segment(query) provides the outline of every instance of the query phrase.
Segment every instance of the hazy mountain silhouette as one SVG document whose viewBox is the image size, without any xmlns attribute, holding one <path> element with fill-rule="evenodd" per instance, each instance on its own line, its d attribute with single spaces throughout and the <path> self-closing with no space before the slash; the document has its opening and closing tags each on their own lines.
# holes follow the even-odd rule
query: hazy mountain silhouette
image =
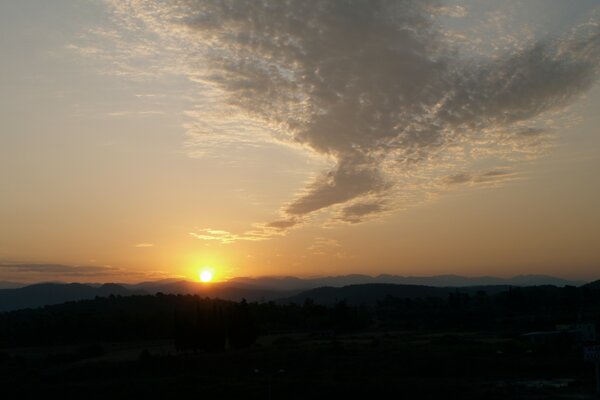
<svg viewBox="0 0 600 400">
<path fill-rule="evenodd" d="M 288 303 L 303 304 L 306 300 L 312 300 L 315 304 L 332 305 L 344 301 L 348 304 L 352 305 L 367 304 L 373 304 L 387 296 L 392 296 L 398 298 L 427 298 L 431 297 L 446 298 L 451 293 L 459 292 L 472 294 L 481 291 L 485 291 L 489 296 L 498 293 L 508 290 L 511 286 L 505 285 L 475 286 L 456 288 L 458 287 L 438 287 L 418 285 L 378 284 L 360 284 L 345 286 L 340 288 L 330 287 L 325 287 L 313 289 L 302 292 L 297 295 L 284 299 L 280 299 L 278 302 L 283 304 Z"/>
<path fill-rule="evenodd" d="M 450 289 L 426 286 L 410 285 L 384 284 L 360 284 L 345 286 L 340 288 L 330 287 L 325 287 L 308 290 L 289 298 L 281 300 L 282 304 L 288 302 L 302 304 L 309 299 L 318 304 L 332 305 L 345 300 L 348 304 L 373 303 L 388 295 L 399 297 L 445 297 Z"/>
<path fill-rule="evenodd" d="M 180 278 L 167 278 L 169 279 L 164 279 L 153 281 L 147 281 L 134 284 L 127 284 L 121 283 L 121 285 L 125 287 L 152 291 L 155 288 L 160 287 L 164 285 L 169 285 L 175 283 L 185 281 Z"/>
<path fill-rule="evenodd" d="M 509 278 L 501 278 L 489 276 L 475 277 L 468 277 L 456 275 L 421 276 L 405 276 L 384 274 L 376 276 L 353 274 L 354 275 L 335 276 L 303 279 L 289 276 L 273 277 L 260 277 L 256 278 L 242 277 L 232 279 L 227 283 L 232 284 L 275 290 L 290 290 L 309 289 L 321 287 L 341 287 L 351 285 L 374 283 L 382 283 L 408 285 L 420 285 L 438 287 L 457 287 L 478 286 L 499 285 L 526 286 L 545 285 L 564 286 L 568 285 L 579 286 L 586 282 L 558 278 L 544 275 L 521 275 Z"/>
<path fill-rule="evenodd" d="M 224 283 L 216 283 L 208 285 L 189 281 L 161 281 L 156 283 L 148 282 L 140 285 L 106 284 L 99 285 L 74 283 L 43 283 L 12 289 L 0 289 L 0 312 L 28 308 L 33 308 L 73 301 L 113 295 L 127 296 L 139 294 L 154 294 L 158 293 L 171 294 L 197 294 L 203 297 L 218 298 L 225 300 L 240 301 L 244 298 L 248 301 L 268 301 L 297 294 L 300 291 L 279 291 L 256 288 L 238 287 Z"/>
<path fill-rule="evenodd" d="M 58 304 L 70 301 L 85 299 L 89 299 L 99 296 L 103 297 L 111 295 L 128 295 L 137 294 L 136 292 L 115 284 L 105 284 L 98 287 L 76 283 L 65 284 L 55 283 L 41 283 L 14 289 L 6 289 L 0 290 L 0 311 L 6 311 L 24 308 L 30 308 L 39 307 L 45 305 Z"/>
<path fill-rule="evenodd" d="M 228 282 L 205 284 L 198 282 L 179 280 L 181 281 L 167 282 L 162 281 L 157 284 L 147 283 L 142 286 L 143 290 L 148 293 L 153 294 L 160 292 L 166 294 L 198 294 L 205 297 L 218 298 L 225 300 L 239 301 L 245 298 L 246 300 L 251 301 L 271 300 L 296 294 L 301 290 L 280 290 L 264 288 L 262 285 L 254 286 Z M 133 287 L 140 287 L 136 285 Z"/>
<path fill-rule="evenodd" d="M 13 289 L 23 287 L 28 285 L 26 284 L 16 282 L 6 281 L 0 281 L 0 289 Z"/>
<path fill-rule="evenodd" d="M 445 296 L 458 287 L 470 292 L 482 288 L 487 291 L 496 292 L 510 286 L 552 285 L 557 286 L 572 285 L 576 286 L 582 283 L 548 276 L 534 275 L 524 275 L 511 278 L 481 277 L 472 278 L 453 275 L 445 275 L 426 277 L 408 277 L 392 275 L 380 275 L 375 277 L 355 274 L 351 275 L 305 279 L 294 277 L 285 277 L 235 278 L 226 282 L 206 284 L 191 281 L 172 279 L 144 282 L 136 284 L 115 284 L 45 283 L 13 288 L 0 289 L 0 312 L 26 308 L 32 308 L 72 301 L 112 295 L 156 294 L 160 292 L 166 294 L 198 294 L 203 297 L 218 298 L 225 300 L 269 301 L 274 300 L 299 303 L 310 297 L 316 302 L 326 304 L 345 299 L 352 303 L 371 303 L 388 295 L 399 297 L 420 297 Z"/>
<path fill-rule="evenodd" d="M 582 286 L 585 288 L 596 289 L 600 289 L 600 280 L 596 280 L 588 283 Z"/>
</svg>

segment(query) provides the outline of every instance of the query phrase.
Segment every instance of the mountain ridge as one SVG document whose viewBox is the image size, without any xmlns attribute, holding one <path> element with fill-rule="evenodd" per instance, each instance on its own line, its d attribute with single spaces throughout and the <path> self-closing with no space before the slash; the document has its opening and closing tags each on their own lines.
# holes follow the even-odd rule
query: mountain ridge
<svg viewBox="0 0 600 400">
<path fill-rule="evenodd" d="M 320 302 L 329 303 L 347 298 L 353 301 L 372 302 L 387 295 L 406 297 L 419 296 L 423 297 L 445 295 L 452 291 L 471 292 L 480 289 L 494 292 L 516 286 L 529 286 L 544 285 L 563 286 L 570 285 L 579 286 L 581 282 L 541 275 L 523 275 L 510 278 L 482 277 L 473 278 L 456 275 L 442 275 L 427 277 L 407 277 L 395 275 L 382 275 L 374 276 L 354 274 L 350 275 L 316 278 L 300 278 L 291 276 L 247 278 L 241 277 L 209 284 L 178 279 L 170 279 L 132 284 L 124 283 L 61 283 L 53 282 L 39 283 L 16 288 L 0 289 L 0 312 L 26 308 L 33 308 L 96 297 L 140 295 L 153 295 L 157 293 L 172 294 L 196 294 L 201 296 L 236 301 L 272 301 L 302 303 L 308 298 L 313 297 Z"/>
<path fill-rule="evenodd" d="M 356 284 L 379 283 L 385 283 L 432 286 L 437 287 L 458 287 L 500 285 L 523 286 L 548 285 L 563 286 L 580 286 L 586 283 L 585 281 L 563 279 L 547 275 L 519 275 L 508 278 L 502 278 L 490 276 L 468 277 L 457 275 L 409 276 L 382 274 L 375 276 L 356 274 L 320 277 L 314 278 L 301 278 L 290 276 L 239 277 L 226 281 L 230 284 L 253 285 L 273 289 L 278 287 L 287 290 L 308 289 L 327 286 L 340 287 Z"/>
</svg>

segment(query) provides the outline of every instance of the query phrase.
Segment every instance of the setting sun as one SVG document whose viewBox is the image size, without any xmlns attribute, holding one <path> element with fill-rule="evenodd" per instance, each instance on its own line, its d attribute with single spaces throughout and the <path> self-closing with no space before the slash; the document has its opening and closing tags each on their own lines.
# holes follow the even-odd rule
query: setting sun
<svg viewBox="0 0 600 400">
<path fill-rule="evenodd" d="M 199 277 L 200 281 L 206 283 L 210 282 L 213 278 L 213 274 L 211 270 L 205 269 L 201 271 L 200 270 Z"/>
</svg>

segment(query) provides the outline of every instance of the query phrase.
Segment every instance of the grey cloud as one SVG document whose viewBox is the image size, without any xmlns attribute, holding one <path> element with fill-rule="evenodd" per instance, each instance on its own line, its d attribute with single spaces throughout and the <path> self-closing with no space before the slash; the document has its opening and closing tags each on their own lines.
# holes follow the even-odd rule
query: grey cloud
<svg viewBox="0 0 600 400">
<path fill-rule="evenodd" d="M 460 184 L 470 182 L 472 178 L 470 174 L 462 173 L 458 174 L 457 174 L 449 176 L 445 179 L 446 183 L 451 185 L 456 184 Z"/>
<path fill-rule="evenodd" d="M 312 184 L 307 189 L 306 193 L 296 200 L 284 210 L 291 215 L 301 216 L 335 204 L 344 203 L 355 198 L 365 195 L 383 191 L 386 185 L 380 172 L 372 164 L 364 162 L 362 163 L 356 162 L 354 158 L 346 157 L 339 161 L 336 169 L 323 174 Z"/>
<path fill-rule="evenodd" d="M 494 170 L 492 171 L 486 172 L 477 176 L 473 177 L 473 182 L 478 183 L 483 183 L 503 181 L 513 178 L 515 175 L 515 173 L 511 171 L 499 170 Z"/>
<path fill-rule="evenodd" d="M 482 127 L 495 126 L 509 126 L 513 123 L 530 119 L 545 111 L 565 106 L 576 96 L 591 86 L 597 77 L 600 46 L 600 38 L 598 33 L 586 38 L 557 41 L 559 40 L 538 43 L 522 51 L 500 60 L 495 60 L 483 65 L 467 66 L 456 73 L 452 93 L 438 113 L 441 120 L 452 125 L 462 125 Z"/>
<path fill-rule="evenodd" d="M 335 168 L 322 174 L 295 200 L 283 210 L 289 215 L 300 217 L 327 207 L 385 191 L 387 186 L 385 177 L 378 167 L 378 153 L 400 135 L 404 121 L 419 110 L 424 101 L 432 102 L 434 94 L 427 88 L 438 80 L 445 67 L 443 59 L 435 54 L 437 45 L 426 6 L 438 3 L 427 1 L 324 1 L 312 4 L 298 1 L 282 2 L 205 2 L 189 3 L 185 23 L 201 35 L 213 39 L 214 47 L 210 75 L 230 96 L 230 102 L 271 125 L 287 130 L 296 141 L 309 146 L 319 153 L 331 155 L 337 162 Z M 425 147 L 439 142 L 437 134 L 416 128 L 408 133 L 405 147 Z"/>
<path fill-rule="evenodd" d="M 487 172 L 477 173 L 461 173 L 449 176 L 444 179 L 444 183 L 451 186 L 456 185 L 468 183 L 476 184 L 481 183 L 486 183 L 504 181 L 512 178 L 516 175 L 513 171 L 507 170 L 492 170 Z"/>
<path fill-rule="evenodd" d="M 533 128 L 529 127 L 531 128 L 525 128 L 517 131 L 515 135 L 522 137 L 538 137 L 547 133 L 545 129 L 537 128 Z"/>
<path fill-rule="evenodd" d="M 281 220 L 273 221 L 265 225 L 268 228 L 283 229 L 287 229 L 292 227 L 297 224 L 298 224 L 298 220 L 294 219 L 283 219 L 285 220 Z"/>
<path fill-rule="evenodd" d="M 375 202 L 359 202 L 343 208 L 338 219 L 345 222 L 354 223 L 361 222 L 364 217 L 375 214 L 379 213 L 385 210 L 385 204 L 381 201 L 377 201 Z"/>
<path fill-rule="evenodd" d="M 511 171 L 501 170 L 495 170 L 487 172 L 486 172 L 481 175 L 483 177 L 497 177 L 504 176 L 512 174 L 512 172 Z"/>
<path fill-rule="evenodd" d="M 264 226 L 283 230 L 298 224 L 311 213 L 336 205 L 344 206 L 340 219 L 359 222 L 363 216 L 377 214 L 395 206 L 392 201 L 386 208 L 378 205 L 393 191 L 402 190 L 412 175 L 435 169 L 438 164 L 465 171 L 462 158 L 440 161 L 452 146 L 476 153 L 478 147 L 486 149 L 481 154 L 521 151 L 519 143 L 525 144 L 531 154 L 542 148 L 544 129 L 534 127 L 534 121 L 548 111 L 560 110 L 589 88 L 597 78 L 600 55 L 600 35 L 597 30 L 552 40 L 543 40 L 500 57 L 463 59 L 436 24 L 435 14 L 445 14 L 443 2 L 431 0 L 325 0 L 314 2 L 299 0 L 246 1 L 234 0 L 181 0 L 155 4 L 159 12 L 139 9 L 145 22 L 159 14 L 162 33 L 170 22 L 172 31 L 186 30 L 191 46 L 183 46 L 195 76 L 218 87 L 244 115 L 272 130 L 286 140 L 300 144 L 334 160 L 336 166 L 321 174 L 283 209 L 284 218 Z M 474 183 L 500 179 L 501 174 L 454 173 L 450 172 L 446 184 Z"/>
</svg>

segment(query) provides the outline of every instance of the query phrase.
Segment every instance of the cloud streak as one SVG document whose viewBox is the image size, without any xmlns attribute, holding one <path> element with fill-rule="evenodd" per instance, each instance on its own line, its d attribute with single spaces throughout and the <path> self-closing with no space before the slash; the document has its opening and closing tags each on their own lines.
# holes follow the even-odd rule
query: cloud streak
<svg viewBox="0 0 600 400">
<path fill-rule="evenodd" d="M 222 244 L 228 244 L 240 241 L 261 241 L 266 240 L 275 235 L 279 234 L 279 230 L 285 229 L 289 226 L 280 227 L 276 222 L 271 224 L 257 226 L 254 230 L 241 234 L 237 234 L 224 230 L 219 230 L 207 228 L 198 230 L 194 232 L 190 232 L 189 235 L 200 240 L 218 242 Z M 269 226 L 274 224 L 276 226 Z"/>
<path fill-rule="evenodd" d="M 200 239 L 228 243 L 238 240 L 259 240 L 302 223 L 319 211 L 329 209 L 336 213 L 333 220 L 354 223 L 412 204 L 426 193 L 467 183 L 476 184 L 505 181 L 514 175 L 504 165 L 544 153 L 553 127 L 547 116 L 561 111 L 592 86 L 597 77 L 600 60 L 600 33 L 597 27 L 575 30 L 568 36 L 524 43 L 501 55 L 462 56 L 452 38 L 438 23 L 439 15 L 460 18 L 469 13 L 465 7 L 428 0 L 389 1 L 385 0 L 325 0 L 316 2 L 296 1 L 181 0 L 161 2 L 115 2 L 113 6 L 133 30 L 142 20 L 144 27 L 180 46 L 190 79 L 212 89 L 215 102 L 236 112 L 230 121 L 242 121 L 249 126 L 247 141 L 267 133 L 278 141 L 300 146 L 332 161 L 334 167 L 321 173 L 281 209 L 281 219 L 266 224 L 259 230 L 240 236 L 223 231 L 203 230 L 192 234 Z M 241 135 L 237 126 L 222 124 L 214 127 L 222 137 Z M 485 159 L 503 160 L 487 171 L 479 172 L 472 166 Z M 201 128 L 210 131 L 211 125 Z"/>
<path fill-rule="evenodd" d="M 0 276 L 10 279 L 14 279 L 20 281 L 34 281 L 60 279 L 91 279 L 93 280 L 123 275 L 127 276 L 132 274 L 118 268 L 110 266 L 78 266 L 55 264 L 0 264 Z"/>
<path fill-rule="evenodd" d="M 40 273 L 57 274 L 73 276 L 104 275 L 114 273 L 120 269 L 108 266 L 75 266 L 56 264 L 7 264 L 5 265 L 0 265 L 0 270 L 9 272 L 32 273 Z"/>
<path fill-rule="evenodd" d="M 31 264 L 5 263 L 0 265 L 0 276 L 3 279 L 10 279 L 23 282 L 34 281 L 66 280 L 70 279 L 77 280 L 104 281 L 117 279 L 121 280 L 150 279 L 155 279 L 173 276 L 168 273 L 163 271 L 137 271 L 127 270 L 117 267 L 106 265 L 74 265 L 52 264 Z"/>
</svg>

